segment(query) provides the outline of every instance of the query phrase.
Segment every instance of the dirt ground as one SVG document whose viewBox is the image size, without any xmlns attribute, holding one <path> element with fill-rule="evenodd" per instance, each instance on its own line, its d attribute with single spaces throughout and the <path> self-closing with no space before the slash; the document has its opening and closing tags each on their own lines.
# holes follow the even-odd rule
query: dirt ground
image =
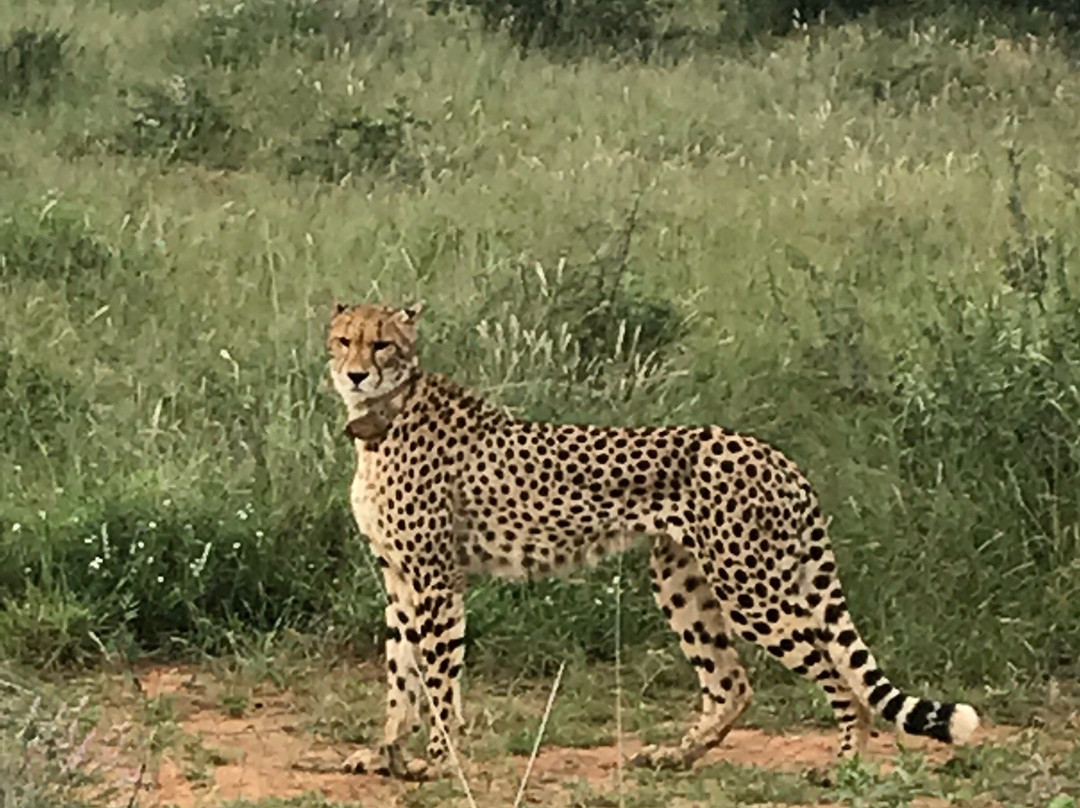
<svg viewBox="0 0 1080 808">
<path fill-rule="evenodd" d="M 408 798 L 417 785 L 339 771 L 340 764 L 357 746 L 334 742 L 305 728 L 304 706 L 285 689 L 270 689 L 245 708 L 242 715 L 229 715 L 209 678 L 192 669 L 167 667 L 142 670 L 137 683 L 146 702 L 165 696 L 177 707 L 169 722 L 172 736 L 124 744 L 119 739 L 130 735 L 133 724 L 123 710 L 113 714 L 103 730 L 107 748 L 114 752 L 103 764 L 116 804 L 200 808 L 230 801 L 321 795 L 326 801 L 390 807 L 417 804 Z M 722 746 L 708 754 L 698 766 L 724 761 L 741 765 L 793 771 L 827 767 L 832 762 L 836 743 L 835 732 L 804 731 L 772 735 L 756 729 L 735 729 Z M 567 804 L 563 794 L 567 783 L 585 783 L 594 794 L 617 789 L 619 748 L 610 745 L 587 748 L 544 747 L 535 763 L 523 802 L 535 805 Z M 512 805 L 528 756 L 506 754 L 497 760 L 464 763 L 471 788 L 479 804 Z M 886 769 L 897 748 L 895 737 L 882 733 L 872 741 L 869 756 Z M 930 761 L 941 762 L 952 756 L 951 748 L 909 737 L 904 748 L 922 750 Z M 642 743 L 629 735 L 622 742 L 622 755 L 631 755 Z M 975 742 L 1007 734 L 1007 729 L 981 729 Z M 138 753 L 153 748 L 154 754 Z"/>
</svg>

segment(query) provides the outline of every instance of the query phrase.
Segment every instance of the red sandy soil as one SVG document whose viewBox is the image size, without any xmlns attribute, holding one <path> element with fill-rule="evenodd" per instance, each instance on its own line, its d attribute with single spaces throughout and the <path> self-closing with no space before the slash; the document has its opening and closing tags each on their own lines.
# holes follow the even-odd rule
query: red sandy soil
<svg viewBox="0 0 1080 808">
<path fill-rule="evenodd" d="M 333 802 L 354 802 L 386 808 L 406 804 L 408 793 L 417 786 L 376 776 L 356 775 L 336 771 L 353 746 L 333 744 L 302 728 L 304 717 L 288 694 L 261 699 L 257 709 L 238 719 L 202 706 L 177 720 L 184 733 L 199 738 L 203 747 L 215 750 L 218 765 L 206 766 L 202 776 L 187 776 L 183 761 L 167 752 L 139 773 L 139 763 L 114 766 L 112 780 L 122 805 L 137 794 L 136 805 L 199 808 L 238 799 L 288 798 L 314 792 Z M 756 729 L 734 729 L 721 747 L 707 754 L 698 767 L 724 760 L 739 765 L 788 770 L 825 769 L 832 763 L 837 740 L 835 732 L 804 731 L 775 736 Z M 611 791 L 617 784 L 618 749 L 613 745 L 590 748 L 543 748 L 535 763 L 525 803 L 548 805 L 566 801 L 556 798 L 565 782 L 586 781 L 594 791 Z M 528 758 L 510 756 L 498 762 L 466 762 L 465 768 L 478 804 L 511 806 Z M 180 693 L 192 685 L 192 671 L 176 668 L 155 668 L 140 674 L 140 683 L 145 696 Z M 884 733 L 872 740 L 868 755 L 886 769 L 897 748 L 894 736 Z M 952 756 L 949 747 L 915 738 L 906 738 L 905 748 L 923 751 L 929 761 L 941 762 Z M 1010 734 L 1006 728 L 980 729 L 973 743 Z M 637 738 L 627 737 L 622 746 L 623 755 L 631 755 L 641 746 Z"/>
</svg>

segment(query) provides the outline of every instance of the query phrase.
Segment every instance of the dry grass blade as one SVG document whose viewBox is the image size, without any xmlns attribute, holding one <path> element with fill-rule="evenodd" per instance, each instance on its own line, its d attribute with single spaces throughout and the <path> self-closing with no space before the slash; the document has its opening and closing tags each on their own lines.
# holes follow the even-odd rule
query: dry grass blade
<svg viewBox="0 0 1080 808">
<path fill-rule="evenodd" d="M 553 684 L 529 759 L 513 804 L 513 808 L 519 808 L 525 792 L 538 752 L 554 702 L 567 663 L 563 661 L 560 666 Z"/>
<path fill-rule="evenodd" d="M 462 765 L 452 736 L 440 716 L 439 711 L 425 680 L 424 676 L 414 656 L 412 660 L 412 665 L 426 698 L 434 723 L 446 742 L 450 760 L 461 783 L 467 800 L 471 808 L 477 808 L 477 804 Z"/>
<path fill-rule="evenodd" d="M 616 725 L 616 784 L 619 803 L 620 808 L 624 807 L 625 803 L 624 786 L 624 761 L 623 738 L 621 659 L 621 608 L 622 604 L 621 591 L 621 585 L 623 570 L 623 558 L 626 550 L 624 534 L 622 538 L 617 564 L 617 571 L 614 583 L 615 611 L 615 624 L 614 628 L 615 642 L 615 681 L 616 703 L 615 707 Z"/>
</svg>

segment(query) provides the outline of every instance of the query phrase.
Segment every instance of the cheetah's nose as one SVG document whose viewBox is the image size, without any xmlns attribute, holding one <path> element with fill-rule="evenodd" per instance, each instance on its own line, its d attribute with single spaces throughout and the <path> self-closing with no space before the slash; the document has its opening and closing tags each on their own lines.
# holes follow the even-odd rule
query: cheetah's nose
<svg viewBox="0 0 1080 808">
<path fill-rule="evenodd" d="M 370 375 L 369 372 L 359 371 L 347 372 L 347 376 L 354 385 L 358 385 Z"/>
</svg>

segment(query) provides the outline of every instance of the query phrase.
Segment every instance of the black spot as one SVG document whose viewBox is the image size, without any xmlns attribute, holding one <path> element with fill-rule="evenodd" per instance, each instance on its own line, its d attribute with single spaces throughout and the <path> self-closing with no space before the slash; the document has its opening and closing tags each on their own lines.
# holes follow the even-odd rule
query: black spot
<svg viewBox="0 0 1080 808">
<path fill-rule="evenodd" d="M 851 666 L 857 669 L 862 667 L 867 663 L 869 656 L 869 652 L 865 649 L 859 649 L 852 653 L 850 660 Z"/>
<path fill-rule="evenodd" d="M 836 640 L 839 644 L 846 647 L 851 645 L 856 641 L 857 637 L 856 633 L 852 630 L 848 629 L 841 632 L 837 635 Z"/>
<path fill-rule="evenodd" d="M 904 731 L 910 734 L 919 735 L 925 730 L 930 716 L 934 709 L 934 704 L 926 700 L 920 700 L 906 717 L 903 727 Z"/>
<path fill-rule="evenodd" d="M 842 602 L 837 603 L 833 603 L 827 606 L 825 612 L 825 622 L 827 623 L 834 624 L 838 622 L 846 610 L 846 604 Z"/>
<path fill-rule="evenodd" d="M 898 692 L 894 697 L 889 700 L 881 711 L 882 717 L 889 722 L 894 722 L 902 707 L 907 698 L 903 694 Z"/>
<path fill-rule="evenodd" d="M 940 706 L 935 717 L 934 722 L 924 729 L 923 734 L 946 743 L 951 743 L 953 739 L 949 730 L 949 722 L 955 710 L 955 704 L 948 703 Z"/>
<path fill-rule="evenodd" d="M 895 689 L 889 683 L 882 683 L 875 687 L 868 696 L 868 700 L 871 705 L 876 705 L 887 695 Z"/>
</svg>

